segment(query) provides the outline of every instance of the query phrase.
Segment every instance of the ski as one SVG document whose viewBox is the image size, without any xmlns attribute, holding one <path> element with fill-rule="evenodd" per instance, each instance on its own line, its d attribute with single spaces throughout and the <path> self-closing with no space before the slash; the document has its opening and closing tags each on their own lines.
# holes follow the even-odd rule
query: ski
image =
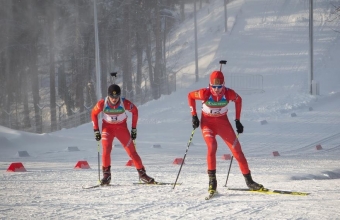
<svg viewBox="0 0 340 220">
<path fill-rule="evenodd" d="M 140 182 L 136 182 L 132 184 L 135 185 L 180 185 L 183 183 L 178 183 L 174 184 L 176 183 L 164 182 L 158 182 L 150 183 Z"/>
<path fill-rule="evenodd" d="M 260 190 L 252 190 L 245 188 L 228 188 L 228 190 L 239 191 L 243 191 L 254 192 L 268 194 L 277 194 L 294 195 L 305 196 L 310 194 L 311 193 L 301 192 L 292 191 L 278 190 L 273 190 L 265 188 L 264 188 Z"/>
<path fill-rule="evenodd" d="M 209 200 L 213 198 L 213 196 L 214 198 L 216 194 L 217 196 L 217 191 L 213 192 L 209 192 L 209 195 L 205 197 L 205 200 Z"/>
<path fill-rule="evenodd" d="M 149 183 L 140 182 L 136 182 L 132 184 L 135 185 L 149 185 L 153 186 L 157 185 L 155 186 L 166 185 L 175 185 L 175 183 L 165 182 L 156 182 L 151 184 Z M 118 184 L 113 185 L 113 184 L 106 185 L 96 184 L 98 185 L 86 186 L 82 186 L 83 189 L 90 189 L 104 187 L 108 187 L 121 186 Z M 176 185 L 180 185 L 183 183 L 176 183 Z"/>
<path fill-rule="evenodd" d="M 90 189 L 102 187 L 110 187 L 117 186 L 119 185 L 115 185 L 109 184 L 111 185 L 106 185 L 96 184 L 98 185 L 86 186 L 82 186 L 83 189 Z"/>
</svg>

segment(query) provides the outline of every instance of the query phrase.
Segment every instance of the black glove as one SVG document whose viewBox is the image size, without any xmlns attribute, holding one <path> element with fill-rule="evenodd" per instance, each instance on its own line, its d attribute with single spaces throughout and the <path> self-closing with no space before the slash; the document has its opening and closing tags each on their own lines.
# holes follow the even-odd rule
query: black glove
<svg viewBox="0 0 340 220">
<path fill-rule="evenodd" d="M 237 131 L 237 133 L 243 133 L 243 128 L 244 128 L 240 121 L 237 119 L 235 120 Z"/>
<path fill-rule="evenodd" d="M 137 138 L 137 129 L 136 128 L 132 128 L 131 131 L 131 139 L 134 140 Z"/>
<path fill-rule="evenodd" d="M 101 135 L 99 130 L 97 129 L 95 130 L 94 131 L 96 141 L 100 141 L 101 139 Z"/>
<path fill-rule="evenodd" d="M 195 116 L 192 116 L 192 125 L 194 129 L 198 128 L 200 123 L 198 118 L 197 115 L 193 115 Z"/>
</svg>

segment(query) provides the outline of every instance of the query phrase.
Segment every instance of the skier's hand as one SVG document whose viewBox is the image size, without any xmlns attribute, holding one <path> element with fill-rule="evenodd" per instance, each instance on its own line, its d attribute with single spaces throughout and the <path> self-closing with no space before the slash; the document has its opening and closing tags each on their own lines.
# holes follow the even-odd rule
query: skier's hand
<svg viewBox="0 0 340 220">
<path fill-rule="evenodd" d="M 94 129 L 95 139 L 96 141 L 100 141 L 101 139 L 101 135 L 99 130 L 97 128 L 95 131 Z"/>
<path fill-rule="evenodd" d="M 197 115 L 193 115 L 195 116 L 192 116 L 192 125 L 194 129 L 198 128 L 200 123 L 198 118 Z"/>
<path fill-rule="evenodd" d="M 131 139 L 134 140 L 137 138 L 137 129 L 136 128 L 132 128 L 131 131 Z"/>
<path fill-rule="evenodd" d="M 244 128 L 240 121 L 237 119 L 235 119 L 236 127 L 237 129 L 237 133 L 243 133 Z"/>
</svg>

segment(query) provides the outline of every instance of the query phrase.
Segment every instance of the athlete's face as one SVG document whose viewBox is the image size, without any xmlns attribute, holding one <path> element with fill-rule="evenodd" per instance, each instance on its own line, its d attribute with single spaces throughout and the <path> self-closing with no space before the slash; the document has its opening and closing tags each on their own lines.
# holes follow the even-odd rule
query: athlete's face
<svg viewBox="0 0 340 220">
<path fill-rule="evenodd" d="M 118 103 L 117 102 L 119 101 L 120 96 L 113 97 L 111 96 L 107 96 L 109 97 L 109 101 L 114 105 Z"/>
<path fill-rule="evenodd" d="M 222 91 L 223 85 L 211 85 L 212 90 L 217 94 L 215 95 L 219 95 Z"/>
</svg>

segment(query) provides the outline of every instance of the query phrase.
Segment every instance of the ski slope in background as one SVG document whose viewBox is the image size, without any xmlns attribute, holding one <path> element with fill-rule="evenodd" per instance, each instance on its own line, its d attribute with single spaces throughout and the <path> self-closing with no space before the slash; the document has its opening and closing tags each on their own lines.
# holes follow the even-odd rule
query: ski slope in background
<svg viewBox="0 0 340 220">
<path fill-rule="evenodd" d="M 312 96 L 307 93 L 308 71 L 308 1 L 268 0 L 235 0 L 228 4 L 228 32 L 224 33 L 224 15 L 222 1 L 211 1 L 198 12 L 198 33 L 200 80 L 194 83 L 195 62 L 194 55 L 193 18 L 186 19 L 173 34 L 169 43 L 169 64 L 178 66 L 179 87 L 175 93 L 139 106 L 138 136 L 136 146 L 149 175 L 159 181 L 174 182 L 180 167 L 172 164 L 175 158 L 183 158 L 192 129 L 190 112 L 187 102 L 187 93 L 192 90 L 207 86 L 210 72 L 219 68 L 218 60 L 227 59 L 227 65 L 222 67 L 225 74 L 261 74 L 264 80 L 262 93 L 250 93 L 246 91 L 237 91 L 244 98 L 241 120 L 246 130 L 239 137 L 255 181 L 259 182 L 267 188 L 308 192 L 309 196 L 268 195 L 245 192 L 228 191 L 224 186 L 230 161 L 222 160 L 222 155 L 231 153 L 218 137 L 217 174 L 219 195 L 210 201 L 204 200 L 208 187 L 208 177 L 206 173 L 206 148 L 200 130 L 196 130 L 178 181 L 183 184 L 174 188 L 170 186 L 136 186 L 131 184 L 138 181 L 136 169 L 124 165 L 129 159 L 121 145 L 116 140 L 112 155 L 112 182 L 117 187 L 82 190 L 81 185 L 95 185 L 98 181 L 97 144 L 94 138 L 91 122 L 75 128 L 40 135 L 16 131 L 0 126 L 0 219 L 340 219 L 340 192 L 340 90 L 339 33 L 332 31 L 340 26 L 327 21 L 333 9 L 328 1 L 314 0 L 314 77 L 320 84 L 320 96 Z M 246 186 L 235 160 L 228 181 L 228 186 L 238 188 Z M 11 173 L 5 171 L 11 163 L 21 161 L 28 171 Z M 92 169 L 84 170 L 72 169 L 79 160 L 87 160 Z M 235 114 L 232 102 L 228 113 L 230 121 L 234 120 Z M 17 151 L 27 151 L 31 157 L 18 157 Z M 68 152 L 70 146 L 77 146 L 80 151 Z M 322 144 L 323 150 L 316 150 L 316 144 Z M 278 151 L 281 156 L 275 158 L 272 151 Z M 263 120 L 267 121 L 267 125 L 260 125 Z M 158 143 L 162 148 L 153 148 Z M 201 103 L 197 102 L 198 110 Z"/>
</svg>

